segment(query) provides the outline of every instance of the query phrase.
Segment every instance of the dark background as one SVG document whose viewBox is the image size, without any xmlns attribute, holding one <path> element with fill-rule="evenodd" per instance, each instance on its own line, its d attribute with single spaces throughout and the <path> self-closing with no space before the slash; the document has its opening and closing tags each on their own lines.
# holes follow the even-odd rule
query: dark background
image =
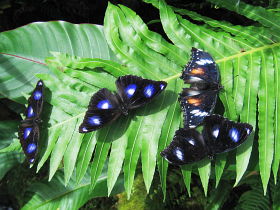
<svg viewBox="0 0 280 210">
<path fill-rule="evenodd" d="M 61 20 L 68 21 L 72 23 L 84 23 L 103 24 L 104 16 L 108 1 L 104 0 L 0 0 L 0 32 L 16 28 L 32 22 L 40 21 Z M 172 5 L 179 8 L 184 8 L 196 11 L 204 15 L 217 19 L 227 20 L 235 24 L 245 25 L 250 24 L 249 20 L 227 10 L 214 8 L 214 5 L 212 5 L 203 0 L 166 0 L 168 4 Z M 144 3 L 140 0 L 112 0 L 109 2 L 116 4 L 122 4 L 131 8 L 146 22 L 156 19 L 159 19 L 158 10 L 151 5 Z M 271 2 L 267 0 L 245 0 L 245 2 L 256 5 L 267 7 Z"/>
</svg>

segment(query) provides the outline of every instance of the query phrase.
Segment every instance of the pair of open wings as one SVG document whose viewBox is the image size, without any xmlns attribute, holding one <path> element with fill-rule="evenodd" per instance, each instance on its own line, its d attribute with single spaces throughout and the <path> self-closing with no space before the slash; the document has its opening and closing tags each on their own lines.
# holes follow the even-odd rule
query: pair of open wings
<svg viewBox="0 0 280 210">
<path fill-rule="evenodd" d="M 162 92 L 166 87 L 168 83 L 161 81 L 155 81 L 141 78 L 141 77 L 130 75 L 120 77 L 116 80 L 117 92 L 118 93 L 114 94 L 107 89 L 103 88 L 93 95 L 91 99 L 86 113 L 83 121 L 79 128 L 79 133 L 85 133 L 90 132 L 96 130 L 113 121 L 117 118 L 122 114 L 127 114 L 129 110 L 137 108 L 142 106 L 148 103 L 156 96 Z"/>
<path fill-rule="evenodd" d="M 227 152 L 236 148 L 242 144 L 252 132 L 253 128 L 250 124 L 231 121 L 219 115 L 212 115 L 210 116 L 206 116 L 204 120 L 204 128 L 202 134 L 195 130 L 196 129 L 188 128 L 189 129 L 182 128 L 176 131 L 175 135 L 172 142 L 166 149 L 161 152 L 161 155 L 168 161 L 173 164 L 178 165 L 182 165 L 192 163 L 203 159 L 208 156 L 212 156 L 219 153 Z"/>
</svg>

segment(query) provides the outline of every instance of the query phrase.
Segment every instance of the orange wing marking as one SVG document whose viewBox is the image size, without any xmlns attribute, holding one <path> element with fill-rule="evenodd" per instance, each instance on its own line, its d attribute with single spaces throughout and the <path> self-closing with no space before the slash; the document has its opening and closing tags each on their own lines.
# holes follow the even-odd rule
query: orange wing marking
<svg viewBox="0 0 280 210">
<path fill-rule="evenodd" d="M 194 75 L 204 75 L 205 74 L 205 70 L 202 68 L 193 68 L 190 73 Z"/>
<path fill-rule="evenodd" d="M 187 99 L 187 101 L 190 105 L 191 104 L 195 106 L 197 106 L 201 105 L 202 100 L 198 98 L 193 98 L 191 97 Z"/>
</svg>

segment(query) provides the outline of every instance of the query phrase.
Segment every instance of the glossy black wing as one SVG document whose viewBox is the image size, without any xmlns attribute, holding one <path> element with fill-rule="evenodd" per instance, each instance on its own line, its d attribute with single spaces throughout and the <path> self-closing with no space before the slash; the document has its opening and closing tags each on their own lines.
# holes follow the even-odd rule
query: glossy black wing
<svg viewBox="0 0 280 210">
<path fill-rule="evenodd" d="M 250 124 L 244 123 L 235 122 L 227 119 L 222 116 L 218 115 L 206 116 L 204 123 L 205 123 L 203 132 L 203 136 L 207 145 L 209 149 L 212 154 L 227 152 L 236 148 L 242 144 L 246 140 L 253 130 L 253 128 Z"/>
<path fill-rule="evenodd" d="M 101 128 L 108 123 L 113 121 L 118 117 L 121 115 L 120 106 L 117 96 L 112 93 L 107 89 L 103 88 L 93 95 L 90 101 L 87 112 L 86 113 L 82 123 L 79 128 L 79 132 L 81 133 L 85 133 L 89 132 L 94 131 Z"/>
<path fill-rule="evenodd" d="M 18 133 L 21 145 L 24 152 L 27 158 L 29 163 L 34 163 L 36 154 L 37 154 L 38 141 L 40 136 L 39 129 L 39 125 L 35 122 L 32 120 L 28 120 L 23 120 L 20 125 L 19 127 L 19 131 Z"/>
<path fill-rule="evenodd" d="M 21 145 L 24 152 L 29 162 L 29 163 L 33 163 L 35 161 L 35 157 L 37 153 L 38 141 L 39 141 L 40 133 L 38 122 L 40 122 L 40 116 L 42 111 L 43 105 L 43 91 L 44 85 L 42 80 L 39 80 L 36 85 L 36 86 L 28 100 L 28 104 L 27 108 L 25 112 L 25 116 L 26 116 L 25 120 L 22 120 L 19 127 L 19 131 L 18 133 Z"/>
<path fill-rule="evenodd" d="M 25 113 L 26 119 L 39 118 L 42 111 L 43 105 L 43 91 L 44 85 L 42 80 L 39 80 L 36 86 L 28 100 L 28 105 Z"/>
<path fill-rule="evenodd" d="M 140 77 L 131 75 L 126 75 L 128 76 L 123 76 L 118 78 L 116 82 L 117 90 L 118 88 L 118 93 L 123 103 L 127 109 L 132 109 L 140 107 L 151 101 L 154 97 L 158 95 L 166 88 L 167 84 L 166 82 L 162 81 L 156 81 L 152 80 L 144 79 Z"/>
<path fill-rule="evenodd" d="M 195 90 L 191 88 L 184 88 L 181 94 L 180 95 L 179 99 L 184 118 L 184 128 L 192 128 L 196 127 L 203 122 L 204 118 L 212 113 L 215 107 L 217 96 L 218 91 L 212 90 L 203 90 L 201 91 Z"/>
<path fill-rule="evenodd" d="M 169 162 L 175 165 L 182 165 L 192 163 L 201 160 L 207 156 L 208 154 L 207 149 L 201 134 L 197 131 L 194 129 L 186 129 L 180 128 L 182 129 L 177 130 L 173 139 L 173 140 L 168 147 L 163 150 L 160 154 Z"/>
<path fill-rule="evenodd" d="M 185 82 L 186 83 L 200 83 L 204 82 L 210 83 L 219 84 L 220 78 L 219 72 L 217 68 L 217 66 L 214 60 L 209 53 L 203 51 L 195 48 L 192 48 L 191 55 L 191 59 L 184 69 L 183 70 L 181 79 L 182 78 Z"/>
</svg>

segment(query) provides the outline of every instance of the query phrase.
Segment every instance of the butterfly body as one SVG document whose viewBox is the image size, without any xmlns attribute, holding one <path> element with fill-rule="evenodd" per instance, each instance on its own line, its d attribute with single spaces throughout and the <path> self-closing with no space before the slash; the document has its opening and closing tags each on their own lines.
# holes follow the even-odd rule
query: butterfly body
<svg viewBox="0 0 280 210">
<path fill-rule="evenodd" d="M 205 158 L 213 159 L 216 154 L 227 152 L 232 150 L 236 148 L 242 144 L 248 137 L 252 133 L 253 128 L 250 124 L 244 123 L 240 123 L 229 120 L 219 115 L 213 115 L 209 116 L 206 116 L 204 122 L 204 127 L 202 133 L 201 133 L 192 128 L 181 128 L 175 132 L 173 140 L 167 148 L 161 152 L 162 156 L 171 163 L 177 165 L 182 165 L 196 162 Z"/>
<path fill-rule="evenodd" d="M 141 77 L 130 75 L 119 77 L 116 81 L 117 93 L 113 93 L 105 88 L 101 89 L 93 95 L 91 99 L 86 113 L 83 121 L 79 128 L 79 133 L 85 133 L 89 132 L 94 131 L 115 120 L 121 115 L 128 115 L 129 111 L 137 108 L 143 106 L 151 101 L 152 99 L 163 91 L 167 85 L 167 83 L 162 81 L 155 81 L 141 78 Z"/>
<path fill-rule="evenodd" d="M 20 122 L 19 131 L 18 133 L 21 145 L 26 156 L 29 162 L 29 163 L 33 163 L 35 161 L 35 157 L 37 153 L 38 142 L 40 135 L 40 124 L 42 121 L 40 117 L 42 111 L 43 105 L 43 88 L 44 84 L 40 79 L 28 100 L 28 105 L 25 114 L 26 118 Z"/>
<path fill-rule="evenodd" d="M 212 113 L 214 109 L 216 103 L 217 97 L 219 91 L 222 87 L 220 83 L 220 75 L 217 66 L 215 62 L 209 53 L 203 51 L 192 47 L 192 52 L 191 59 L 184 69 L 181 77 L 185 82 L 190 84 L 190 88 L 184 88 L 180 95 L 179 99 L 184 115 L 184 127 L 189 128 L 193 128 L 197 126 L 202 123 L 204 118 Z"/>
</svg>

